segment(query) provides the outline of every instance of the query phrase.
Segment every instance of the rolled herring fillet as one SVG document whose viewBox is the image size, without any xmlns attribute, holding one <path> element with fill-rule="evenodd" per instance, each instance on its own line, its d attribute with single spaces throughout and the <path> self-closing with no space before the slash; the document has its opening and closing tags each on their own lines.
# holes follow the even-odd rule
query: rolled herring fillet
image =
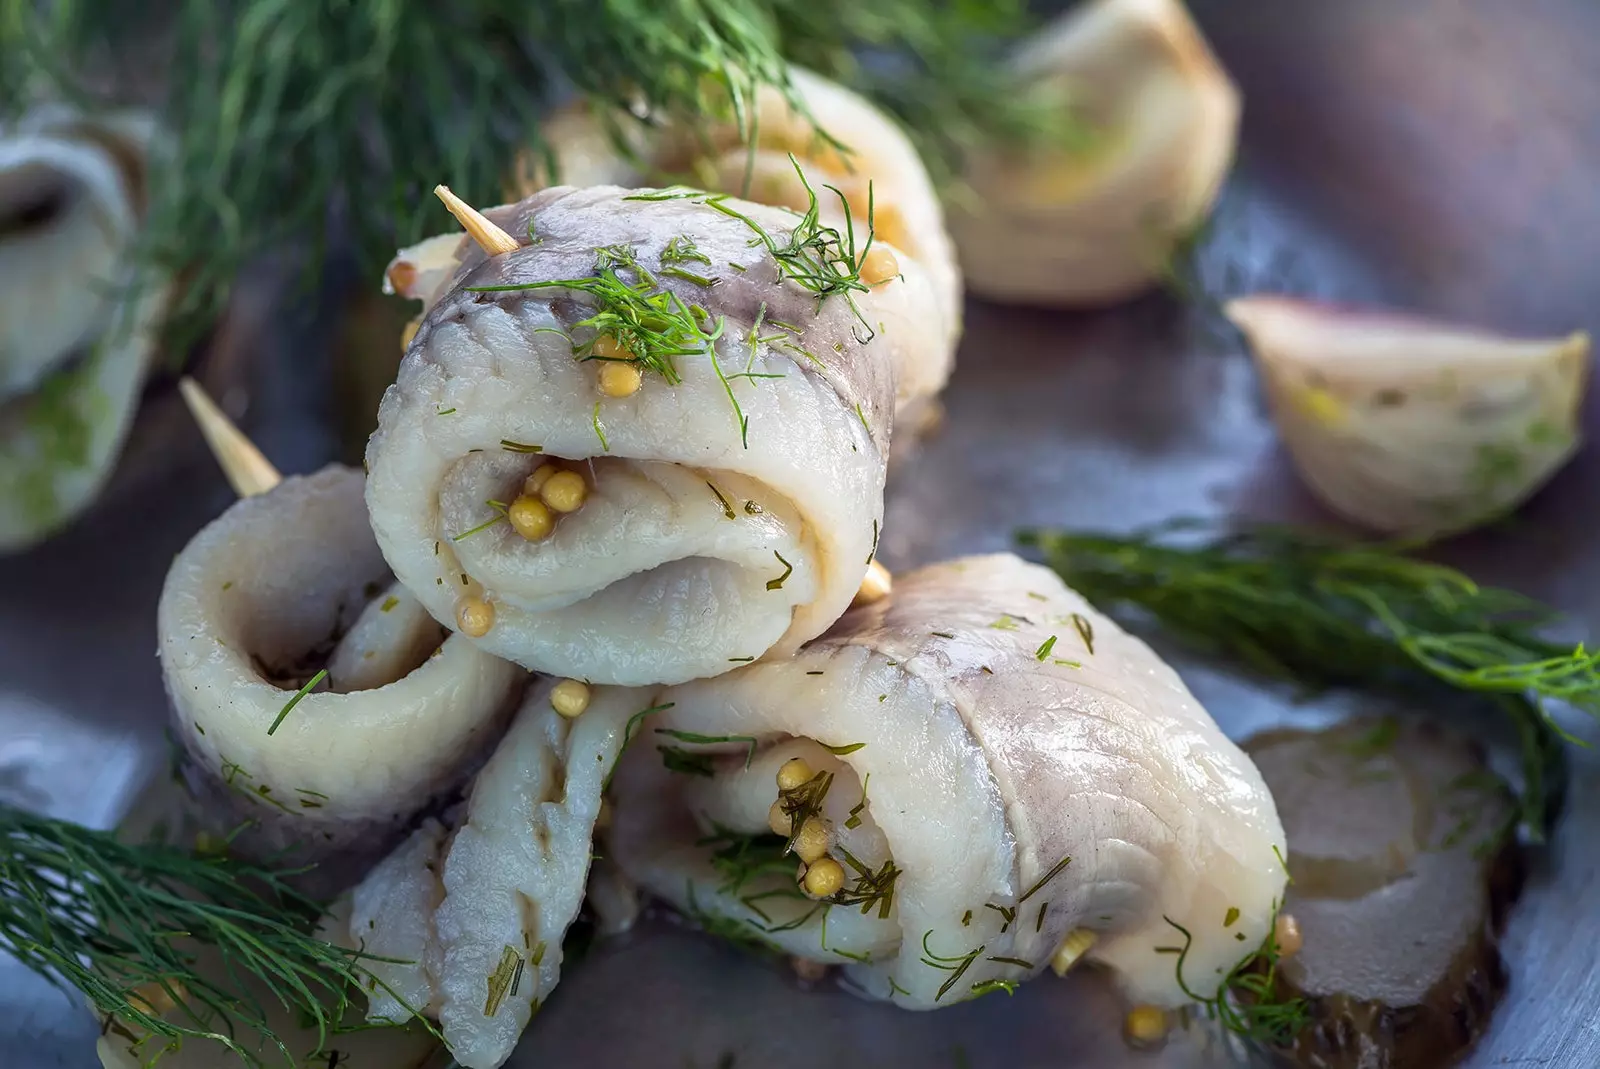
<svg viewBox="0 0 1600 1069">
<path fill-rule="evenodd" d="M 132 421 L 154 345 L 153 333 L 166 301 L 165 285 L 143 285 L 131 305 L 126 298 L 134 264 L 129 251 L 145 213 L 145 159 L 155 133 L 152 122 L 133 114 L 90 119 L 62 108 L 46 107 L 27 112 L 13 125 L 0 124 L 0 552 L 23 549 L 48 536 L 90 506 L 108 476 Z"/>
<path fill-rule="evenodd" d="M 613 784 L 615 820 L 605 852 L 644 887 L 699 919 L 806 959 L 841 966 L 857 992 L 916 1010 L 947 1006 L 1033 977 L 1066 942 L 1111 968 L 1134 1000 L 1171 1007 L 1204 993 L 1266 938 L 1287 878 L 1279 856 L 1285 840 L 1271 797 L 1251 761 L 1224 736 L 1170 667 L 1041 567 L 1001 554 L 953 561 L 898 576 L 890 598 L 852 611 L 793 658 L 663 690 L 637 732 L 642 741 L 623 755 Z M 796 894 L 796 859 L 768 829 L 813 815 L 823 823 L 829 853 L 846 872 L 842 892 L 819 903 Z M 813 778 L 780 793 L 778 774 L 794 758 L 804 759 Z M 1178 924 L 1192 935 L 1179 980 L 1177 956 L 1157 949 L 1185 943 Z"/>
<path fill-rule="evenodd" d="M 408 1008 L 436 1018 L 454 1058 L 469 1069 L 493 1069 L 507 1061 L 523 1029 L 558 982 L 563 957 L 562 940 L 582 905 L 600 799 L 632 720 L 646 707 L 647 693 L 623 688 L 598 688 L 587 710 L 575 720 L 560 716 L 550 705 L 551 680 L 531 688 L 513 724 L 474 783 L 462 824 L 447 836 L 439 824 L 427 822 L 353 890 L 347 942 L 374 955 L 398 960 L 370 966 L 383 985 L 369 995 L 369 1018 L 378 1022 L 409 1018 Z"/>
<path fill-rule="evenodd" d="M 877 546 L 895 393 L 902 370 L 941 338 L 933 286 L 913 261 L 895 278 L 853 293 L 817 293 L 796 281 L 792 245 L 826 259 L 817 232 L 786 211 L 708 195 L 558 187 L 486 214 L 506 232 L 533 243 L 490 259 L 473 247 L 450 289 L 428 312 L 382 404 L 368 451 L 367 497 L 373 530 L 398 579 L 447 627 L 474 607 L 478 647 L 539 671 L 607 684 L 671 683 L 717 674 L 753 658 L 788 651 L 825 630 L 847 607 Z M 516 498 L 542 496 L 539 470 L 555 457 L 587 496 L 535 540 L 501 517 Z M 601 390 L 602 372 L 619 366 L 636 374 L 632 392 L 617 396 Z"/>
<path fill-rule="evenodd" d="M 656 185 L 679 181 L 804 214 L 814 196 L 824 224 L 845 232 L 847 213 L 859 244 L 864 244 L 870 213 L 874 246 L 890 246 L 898 261 L 915 260 L 934 286 L 938 301 L 934 310 L 945 344 L 926 346 L 898 369 L 897 402 L 902 430 L 896 442 L 911 440 L 903 431 L 937 411 L 935 398 L 949 377 L 961 331 L 962 280 L 937 194 L 917 151 L 895 123 L 859 95 L 807 71 L 791 68 L 793 92 L 817 123 L 796 111 L 777 87 L 762 86 L 748 114 L 754 124 L 755 146 L 748 145 L 739 126 L 730 120 L 687 131 L 621 117 L 616 128 L 631 141 L 632 160 L 619 152 L 609 124 L 581 101 L 549 118 L 544 134 L 556 158 L 556 179 L 571 187 Z M 387 272 L 385 290 L 418 299 L 428 308 L 445 290 L 459 258 L 472 246 L 451 235 L 426 240 L 400 253 Z M 531 156 L 523 165 L 512 194 L 523 197 L 552 183 L 548 171 Z M 818 125 L 848 150 L 844 152 L 817 134 Z"/>
<path fill-rule="evenodd" d="M 1591 342 L 1586 332 L 1548 339 L 1522 339 L 1403 315 L 1262 295 L 1229 301 L 1225 313 L 1246 336 L 1263 379 L 1275 424 L 1303 480 L 1328 507 L 1350 520 L 1386 534 L 1433 535 L 1457 532 L 1503 515 L 1527 499 L 1571 457 L 1578 446 L 1581 403 L 1588 382 Z"/>
<path fill-rule="evenodd" d="M 1233 161 L 1238 135 L 1240 95 L 1180 0 L 1090 0 L 1059 17 L 1014 58 L 1018 90 L 1057 101 L 1068 122 L 1082 126 L 1082 135 L 1062 144 L 1013 149 L 996 145 L 970 155 L 966 179 L 974 194 L 951 204 L 950 225 L 972 291 L 993 300 L 1051 307 L 1095 307 L 1130 297 L 1153 286 L 1168 270 L 1179 245 L 1194 234 L 1211 211 Z"/>
<path fill-rule="evenodd" d="M 184 750 L 187 782 L 222 829 L 253 820 L 258 826 L 234 841 L 236 850 L 259 857 L 290 857 L 307 862 L 338 857 L 343 867 L 373 861 L 391 847 L 417 813 L 457 789 L 506 723 L 525 684 L 526 672 L 447 634 L 403 593 L 395 591 L 366 521 L 360 472 L 333 465 L 312 476 L 290 477 L 270 492 L 238 502 L 195 536 L 172 563 L 159 604 L 160 656 L 176 734 Z M 326 668 L 329 676 L 284 712 L 294 695 Z"/>
</svg>

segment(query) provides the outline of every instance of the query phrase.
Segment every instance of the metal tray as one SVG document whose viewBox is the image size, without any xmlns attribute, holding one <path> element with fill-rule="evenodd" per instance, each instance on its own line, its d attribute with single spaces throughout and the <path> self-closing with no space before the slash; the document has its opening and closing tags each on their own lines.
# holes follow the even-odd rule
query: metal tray
<svg viewBox="0 0 1600 1069">
<path fill-rule="evenodd" d="M 1210 284 L 1232 291 L 1259 288 L 1386 303 L 1516 331 L 1600 330 L 1600 62 L 1600 6 L 1588 0 L 1194 0 L 1196 13 L 1245 92 L 1245 148 L 1203 265 Z M 1063 315 L 973 305 L 944 428 L 894 480 L 882 549 L 891 568 L 1006 545 L 1019 524 L 1125 528 L 1184 514 L 1327 522 L 1289 474 L 1260 406 L 1249 360 L 1169 301 L 1155 296 L 1103 314 Z M 828 992 L 801 993 L 787 976 L 694 934 L 654 922 L 574 968 L 520 1047 L 513 1066 L 715 1066 L 729 1052 L 738 1066 L 870 1065 L 885 1068 L 1090 1066 L 1177 1069 L 1195 1058 L 1187 1045 L 1137 1055 L 1119 1040 L 1120 1006 L 1100 977 L 1043 978 L 1016 994 L 924 1015 L 900 1012 Z M 230 498 L 191 434 L 166 481 L 108 506 L 39 552 L 0 562 L 0 794 L 93 824 L 111 825 L 165 760 L 153 607 L 170 556 Z M 1591 844 L 1600 838 L 1600 754 L 1575 750 L 1566 817 L 1513 915 L 1504 944 L 1512 988 L 1467 1067 L 1600 1065 L 1599 980 L 1585 921 L 1600 915 Z M 1600 556 L 1590 519 L 1600 507 L 1600 458 L 1587 448 L 1508 528 L 1460 539 L 1441 554 L 1482 580 L 1516 587 L 1570 611 L 1586 626 L 1600 621 Z M 334 454 L 325 386 L 326 332 L 280 329 L 262 337 L 249 426 L 285 471 L 311 470 Z M 70 999 L 0 960 L 0 1065 L 10 1069 L 94 1069 L 94 1021 Z M 1244 680 L 1186 666 L 1186 675 L 1222 725 L 1237 737 L 1304 712 Z"/>
</svg>

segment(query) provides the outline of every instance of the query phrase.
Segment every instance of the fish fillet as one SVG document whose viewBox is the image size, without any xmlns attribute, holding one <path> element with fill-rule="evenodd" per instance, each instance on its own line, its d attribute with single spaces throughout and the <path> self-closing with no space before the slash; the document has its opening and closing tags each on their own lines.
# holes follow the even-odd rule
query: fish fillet
<svg viewBox="0 0 1600 1069">
<path fill-rule="evenodd" d="M 374 965 L 373 970 L 389 988 L 370 995 L 368 1016 L 375 1021 L 405 1020 L 407 1007 L 436 1017 L 454 1058 L 469 1069 L 493 1069 L 506 1061 L 525 1027 L 558 982 L 563 957 L 562 940 L 582 904 L 603 788 L 646 694 L 625 688 L 599 688 L 586 712 L 574 721 L 559 716 L 549 704 L 553 681 L 532 688 L 508 732 L 474 782 L 462 824 L 446 838 L 438 824 L 425 825 L 355 888 L 348 938 L 339 940 L 409 964 Z"/>
<path fill-rule="evenodd" d="M 719 932 L 843 968 L 852 988 L 911 1009 L 941 1008 L 1027 979 L 1042 971 L 1069 935 L 1094 934 L 1088 958 L 1108 965 L 1134 1000 L 1172 1007 L 1215 989 L 1218 979 L 1266 938 L 1287 878 L 1279 856 L 1285 839 L 1270 795 L 1251 761 L 1224 736 L 1170 667 L 1044 569 L 1003 554 L 955 561 L 898 576 L 890 599 L 854 610 L 793 658 L 663 690 L 632 748 L 622 757 L 614 783 L 615 825 L 606 853 L 643 886 Z M 796 859 L 768 829 L 780 767 L 795 756 L 808 762 L 831 855 L 845 866 L 843 894 L 819 903 L 796 892 Z M 1192 940 L 1178 970 L 1179 924 Z"/>
<path fill-rule="evenodd" d="M 367 499 L 374 533 L 396 576 L 438 620 L 451 627 L 464 600 L 478 597 L 493 605 L 492 627 L 473 641 L 479 648 L 539 671 L 622 686 L 667 683 L 713 675 L 770 652 L 780 655 L 826 629 L 850 603 L 876 546 L 896 390 L 903 371 L 942 336 L 934 287 L 913 261 L 900 276 L 860 293 L 817 296 L 763 242 L 787 248 L 799 223 L 791 213 L 734 200 L 708 203 L 705 195 L 559 187 L 486 214 L 526 245 L 490 259 L 474 248 L 464 259 L 452 288 L 427 313 L 382 404 L 368 451 Z M 672 377 L 646 367 L 639 391 L 621 398 L 600 393 L 596 360 L 580 359 L 605 328 L 578 324 L 619 305 L 556 283 L 595 279 L 603 262 L 626 283 L 678 309 L 674 337 L 683 340 L 689 318 L 701 325 L 687 351 L 670 357 Z M 548 458 L 560 458 L 584 477 L 589 499 L 541 541 L 528 541 L 497 515 Z M 705 259 L 684 262 L 685 247 Z"/>
<path fill-rule="evenodd" d="M 158 607 L 159 654 L 190 787 L 211 803 L 210 814 L 226 829 L 251 819 L 259 825 L 234 842 L 241 852 L 279 859 L 281 850 L 306 861 L 337 857 L 346 865 L 381 856 L 417 812 L 457 787 L 506 723 L 525 683 L 526 672 L 445 633 L 405 595 L 389 590 L 390 577 L 365 519 L 361 472 L 335 466 L 308 477 L 291 477 L 266 494 L 239 501 L 195 536 L 172 563 Z M 299 700 L 268 735 L 291 698 L 325 666 L 330 678 Z"/>
</svg>

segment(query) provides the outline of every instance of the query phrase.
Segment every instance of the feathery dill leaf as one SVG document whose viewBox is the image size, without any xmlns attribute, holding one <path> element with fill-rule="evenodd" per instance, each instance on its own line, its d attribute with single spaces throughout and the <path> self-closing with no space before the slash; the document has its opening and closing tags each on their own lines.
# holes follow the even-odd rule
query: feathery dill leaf
<svg viewBox="0 0 1600 1069">
<path fill-rule="evenodd" d="M 1409 694 L 1444 686 L 1492 699 L 1511 716 L 1523 745 L 1521 821 L 1536 840 L 1548 829 L 1564 791 L 1565 763 L 1560 739 L 1577 742 L 1553 722 L 1548 702 L 1563 702 L 1600 718 L 1600 653 L 1547 637 L 1554 611 L 1516 592 L 1479 585 L 1454 569 L 1414 557 L 1415 544 L 1352 542 L 1271 526 L 1184 540 L 1176 536 L 1206 531 L 1206 526 L 1183 521 L 1124 536 L 1035 530 L 1018 532 L 1068 583 L 1103 610 L 1141 609 L 1164 627 L 1204 650 L 1232 655 L 1269 674 L 1312 685 L 1372 687 Z"/>
<path fill-rule="evenodd" d="M 382 985 L 363 963 L 380 959 L 332 945 L 309 933 L 321 908 L 285 883 L 293 874 L 238 863 L 221 854 L 199 855 L 170 845 L 125 843 L 107 833 L 0 805 L 0 949 L 60 986 L 77 988 L 104 1014 L 117 1018 L 127 1027 L 172 1042 L 205 1038 L 220 1042 L 249 1065 L 263 1065 L 262 1052 L 293 1065 L 298 1056 L 268 1024 L 264 1000 L 290 1008 L 316 1033 L 321 1050 L 351 1006 L 351 993 Z M 201 970 L 197 952 L 203 947 L 219 952 L 228 963 L 227 971 Z M 158 1016 L 151 1003 L 175 1002 L 174 1010 Z M 265 992 L 259 999 L 243 986 L 248 978 Z"/>
</svg>

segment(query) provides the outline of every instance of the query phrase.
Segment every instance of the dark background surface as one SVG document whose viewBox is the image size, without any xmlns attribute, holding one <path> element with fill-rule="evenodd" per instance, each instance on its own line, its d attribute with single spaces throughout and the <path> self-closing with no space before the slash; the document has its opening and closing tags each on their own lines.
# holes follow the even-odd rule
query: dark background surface
<svg viewBox="0 0 1600 1069">
<path fill-rule="evenodd" d="M 1519 332 L 1600 331 L 1600 5 L 1578 0 L 1193 0 L 1196 13 L 1245 94 L 1244 148 L 1203 267 L 1209 284 L 1230 291 L 1259 288 L 1390 304 Z M 1327 523 L 1288 473 L 1263 414 L 1248 358 L 1158 296 L 1100 314 L 1060 315 L 973 305 L 944 429 L 894 481 L 882 550 L 891 568 L 1007 545 L 1018 525 L 1126 528 L 1172 516 L 1234 514 Z M 901 1013 L 831 994 L 802 994 L 781 974 L 689 933 L 652 925 L 571 972 L 518 1053 L 514 1066 L 713 1065 L 724 1051 L 738 1052 L 738 1067 L 1180 1066 L 1186 1053 L 1132 1054 L 1116 1035 L 1121 1010 L 1098 978 L 1043 979 L 1018 993 L 927 1015 Z M 0 789 L 74 819 L 110 824 L 165 756 L 153 610 L 166 564 L 192 533 L 227 505 L 229 492 L 190 432 L 168 478 L 121 495 L 43 550 L 0 562 Z M 1600 1065 L 1593 924 L 1600 916 L 1594 844 L 1600 835 L 1600 759 L 1576 752 L 1567 817 L 1512 921 L 1505 945 L 1513 986 L 1470 1067 Z M 1588 629 L 1600 620 L 1594 517 L 1600 516 L 1600 460 L 1591 444 L 1506 528 L 1457 540 L 1442 555 L 1482 580 L 1514 586 L 1572 611 Z M 274 369 L 232 399 L 268 455 L 287 472 L 312 470 L 335 452 L 318 330 L 298 331 L 270 315 L 242 344 Z M 16 967 L 0 963 L 0 1067 L 89 1069 L 95 1064 L 91 1018 Z M 1236 737 L 1295 713 L 1275 696 L 1211 672 L 1185 673 L 1220 723 Z M 1600 420 L 1592 395 L 1584 419 L 1592 437 Z"/>
</svg>

